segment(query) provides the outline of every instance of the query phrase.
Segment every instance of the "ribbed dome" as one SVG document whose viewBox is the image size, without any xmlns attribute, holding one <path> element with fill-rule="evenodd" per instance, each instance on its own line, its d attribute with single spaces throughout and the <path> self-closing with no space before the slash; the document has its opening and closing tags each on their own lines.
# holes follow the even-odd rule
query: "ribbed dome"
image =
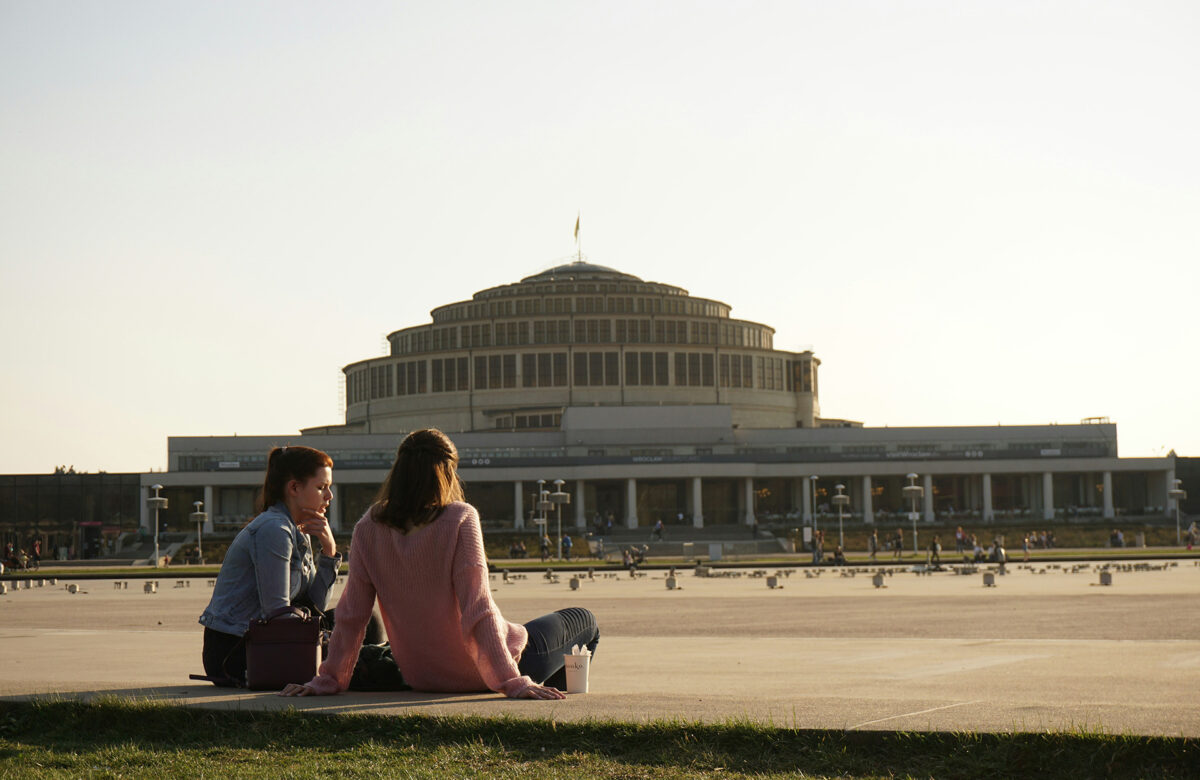
<svg viewBox="0 0 1200 780">
<path fill-rule="evenodd" d="M 643 281 L 639 278 L 608 267 L 594 264 L 581 260 L 552 267 L 534 275 L 521 279 L 521 283 L 558 280 L 591 279 L 624 280 L 629 281 Z"/>
</svg>

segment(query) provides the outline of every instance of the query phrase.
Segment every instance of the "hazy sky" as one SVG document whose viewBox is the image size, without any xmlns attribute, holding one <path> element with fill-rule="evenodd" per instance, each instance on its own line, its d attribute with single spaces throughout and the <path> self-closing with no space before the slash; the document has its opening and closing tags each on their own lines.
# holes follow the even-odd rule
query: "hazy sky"
<svg viewBox="0 0 1200 780">
<path fill-rule="evenodd" d="M 386 332 L 429 321 L 429 309 L 552 266 L 572 253 L 575 214 L 582 209 L 583 252 L 594 262 L 732 304 L 733 316 L 773 325 L 778 349 L 813 348 L 822 361 L 821 413 L 877 426 L 1071 423 L 1104 414 L 1118 424 L 1121 455 L 1200 454 L 1195 294 L 1200 286 L 1200 6 L 1193 2 L 815 2 L 370 2 L 0 2 L 0 326 L 4 330 L 0 473 L 47 472 L 59 464 L 114 471 L 165 467 L 167 435 L 277 434 L 342 421 L 342 365 L 384 353 Z"/>
</svg>

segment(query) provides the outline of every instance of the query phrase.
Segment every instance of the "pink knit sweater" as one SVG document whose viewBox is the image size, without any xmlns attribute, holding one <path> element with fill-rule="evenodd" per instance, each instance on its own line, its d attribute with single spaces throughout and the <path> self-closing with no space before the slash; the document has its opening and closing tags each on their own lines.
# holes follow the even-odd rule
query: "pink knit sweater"
<svg viewBox="0 0 1200 780">
<path fill-rule="evenodd" d="M 514 698 L 534 681 L 518 672 L 517 663 L 529 637 L 523 626 L 505 621 L 492 598 L 478 513 L 470 504 L 458 502 L 450 505 L 430 524 L 406 534 L 372 519 L 370 509 L 356 525 L 352 536 L 348 583 L 336 607 L 336 622 L 327 659 L 309 685 L 319 694 L 330 694 L 347 689 L 376 597 L 395 659 L 407 683 L 416 690 L 439 692 L 497 691 Z"/>
</svg>

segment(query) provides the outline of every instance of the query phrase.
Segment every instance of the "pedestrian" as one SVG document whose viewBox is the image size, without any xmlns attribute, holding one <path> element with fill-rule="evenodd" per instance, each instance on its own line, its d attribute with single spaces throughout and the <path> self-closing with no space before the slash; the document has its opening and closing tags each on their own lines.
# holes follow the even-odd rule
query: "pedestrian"
<svg viewBox="0 0 1200 780">
<path fill-rule="evenodd" d="M 956 527 L 955 536 L 956 554 L 962 554 L 965 548 L 966 542 L 966 535 L 961 525 Z"/>
<path fill-rule="evenodd" d="M 941 551 L 940 536 L 935 534 L 929 546 L 929 563 L 935 565 L 940 565 L 940 553 Z"/>
<path fill-rule="evenodd" d="M 877 530 L 872 530 L 871 534 L 868 536 L 867 545 L 869 556 L 869 560 L 875 561 L 879 543 L 878 534 Z"/>
<path fill-rule="evenodd" d="M 376 600 L 383 615 L 392 652 L 406 682 L 415 690 L 448 693 L 493 690 L 511 698 L 563 699 L 566 686 L 564 656 L 575 645 L 587 648 L 593 659 L 600 635 L 592 612 L 579 608 L 562 609 L 521 625 L 506 621 L 491 596 L 487 563 L 478 511 L 465 502 L 457 468 L 459 454 L 449 438 L 433 428 L 413 432 L 403 440 L 378 498 L 354 527 L 349 576 L 339 604 L 340 615 L 329 643 L 329 653 L 317 676 L 305 685 L 288 685 L 280 694 L 285 696 L 333 694 L 348 688 L 365 628 Z"/>
<path fill-rule="evenodd" d="M 561 543 L 562 555 L 565 561 L 570 561 L 571 552 L 573 545 L 573 540 L 569 534 L 564 534 Z"/>
<path fill-rule="evenodd" d="M 899 528 L 898 527 L 892 539 L 892 545 L 894 553 L 893 559 L 897 560 L 902 557 L 903 545 L 903 529 Z"/>
<path fill-rule="evenodd" d="M 544 562 L 550 557 L 551 542 L 547 534 L 543 533 L 540 539 L 540 551 L 541 561 Z"/>
<path fill-rule="evenodd" d="M 652 541 L 655 540 L 662 541 L 664 538 L 664 525 L 661 517 L 657 519 L 652 531 Z"/>
</svg>

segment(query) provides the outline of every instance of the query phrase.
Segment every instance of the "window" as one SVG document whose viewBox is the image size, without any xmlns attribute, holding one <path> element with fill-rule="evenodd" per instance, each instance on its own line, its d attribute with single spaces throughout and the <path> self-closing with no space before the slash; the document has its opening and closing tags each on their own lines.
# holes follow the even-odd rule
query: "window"
<svg viewBox="0 0 1200 780">
<path fill-rule="evenodd" d="M 655 359 L 655 385 L 662 386 L 668 385 L 668 353 L 663 352 L 654 353 Z"/>
<path fill-rule="evenodd" d="M 619 385 L 619 363 L 618 354 L 614 352 L 576 352 L 574 359 L 574 386 L 586 386 Z"/>
<path fill-rule="evenodd" d="M 427 364 L 425 360 L 402 362 L 396 365 L 396 394 L 401 395 L 411 395 L 426 392 L 427 372 Z"/>
<path fill-rule="evenodd" d="M 681 386 L 713 386 L 714 363 L 712 354 L 696 353 L 675 353 L 675 384 Z"/>
<path fill-rule="evenodd" d="M 748 388 L 753 387 L 753 356 L 723 355 L 718 358 L 720 386 L 725 387 L 739 388 L 743 387 Z"/>
</svg>

